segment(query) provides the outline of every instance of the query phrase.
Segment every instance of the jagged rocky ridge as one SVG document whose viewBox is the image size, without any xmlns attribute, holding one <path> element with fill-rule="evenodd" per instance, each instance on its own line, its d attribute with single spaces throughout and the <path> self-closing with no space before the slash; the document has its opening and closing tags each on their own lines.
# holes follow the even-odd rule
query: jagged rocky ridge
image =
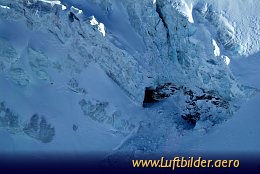
<svg viewBox="0 0 260 174">
<path fill-rule="evenodd" d="M 10 20 L 20 20 L 25 21 L 30 29 L 51 32 L 63 44 L 68 43 L 72 46 L 74 54 L 80 54 L 76 57 L 70 54 L 67 55 L 68 63 L 71 69 L 79 73 L 84 66 L 76 65 L 76 62 L 85 62 L 83 65 L 87 66 L 88 62 L 95 61 L 101 61 L 101 65 L 106 70 L 107 74 L 121 86 L 135 101 L 142 102 L 141 96 L 143 96 L 145 84 L 147 76 L 152 78 L 151 83 L 155 86 L 167 81 L 171 81 L 177 84 L 184 84 L 189 87 L 192 82 L 194 86 L 217 90 L 222 94 L 231 97 L 242 91 L 235 81 L 225 64 L 221 63 L 221 59 L 215 60 L 215 64 L 209 64 L 214 57 L 213 52 L 210 54 L 205 52 L 201 46 L 193 43 L 190 39 L 196 28 L 181 14 L 178 11 L 171 7 L 169 2 L 165 1 L 157 1 L 155 5 L 148 1 L 143 1 L 139 3 L 129 2 L 124 2 L 129 13 L 130 17 L 130 22 L 139 21 L 143 21 L 131 24 L 143 38 L 147 50 L 139 55 L 133 57 L 126 52 L 114 46 L 92 30 L 93 27 L 75 14 L 71 11 L 64 13 L 59 5 L 52 6 L 41 1 L 14 1 L 11 5 L 11 9 L 2 9 L 2 16 Z M 135 14 L 137 9 L 136 5 L 149 7 L 140 15 Z M 21 76 L 26 76 L 24 70 L 15 68 L 12 72 Z M 41 54 L 42 58 L 40 57 L 38 61 L 45 61 L 46 55 L 38 50 L 34 50 L 37 54 Z M 35 73 L 47 76 L 46 72 L 42 71 L 37 67 L 39 71 Z M 94 37 L 100 37 L 99 43 L 93 43 L 97 40 L 90 39 Z M 95 45 L 95 51 L 90 49 L 88 45 Z M 28 47 L 28 55 L 35 54 L 30 51 L 31 47 Z M 95 54 L 101 52 L 101 56 Z M 134 8 L 130 6 L 135 4 Z M 150 19 L 146 19 L 148 15 Z M 62 62 L 54 62 L 58 64 Z M 223 86 L 225 81 L 225 87 Z"/>
</svg>

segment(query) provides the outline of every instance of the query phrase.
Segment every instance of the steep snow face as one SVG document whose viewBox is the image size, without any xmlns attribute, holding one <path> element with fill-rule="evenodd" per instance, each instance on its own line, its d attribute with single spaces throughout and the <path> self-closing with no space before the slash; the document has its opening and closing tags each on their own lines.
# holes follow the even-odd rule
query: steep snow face
<svg viewBox="0 0 260 174">
<path fill-rule="evenodd" d="M 218 55 L 219 59 L 214 58 L 214 48 L 203 40 L 210 40 L 214 39 L 214 35 L 206 27 L 192 23 L 194 19 L 193 14 L 193 6 L 194 2 L 178 1 L 137 1 L 123 1 L 123 2 L 108 0 L 103 1 L 93 0 L 91 2 L 93 9 L 99 9 L 90 14 L 93 15 L 104 24 L 108 33 L 108 37 L 113 44 L 122 49 L 126 50 L 148 71 L 150 79 L 148 86 L 156 86 L 163 83 L 172 82 L 189 86 L 201 87 L 216 90 L 226 97 L 229 98 L 236 95 L 242 95 L 240 87 L 236 83 L 228 69 L 225 65 L 227 60 L 225 55 Z M 78 6 L 82 8 L 87 13 L 92 10 L 86 5 L 85 1 L 77 1 Z M 132 49 L 139 44 L 146 46 L 143 50 Z M 223 92 L 223 80 L 228 88 Z M 128 29 L 120 28 L 121 24 L 128 26 Z M 229 30 L 228 26 L 224 26 L 220 29 Z M 72 1 L 64 0 L 63 3 L 72 3 Z M 110 26 L 114 21 L 117 25 Z M 129 36 L 135 40 L 133 43 Z M 219 77 L 226 77 L 220 80 Z M 119 14 L 121 18 L 116 18 Z M 212 72 L 213 69 L 217 71 Z M 206 79 L 213 79 L 209 81 Z M 140 48 L 143 46 L 137 46 Z M 118 26 L 118 28 L 113 27 Z M 136 38 L 141 37 L 141 39 Z"/>
<path fill-rule="evenodd" d="M 102 35 L 105 36 L 104 26 L 101 22 L 96 26 L 92 27 L 89 21 L 83 19 L 82 15 L 73 13 L 74 9 L 63 12 L 60 4 L 47 3 L 44 1 L 35 1 L 29 2 L 18 1 L 18 3 L 13 3 L 11 9 L 3 9 L 1 16 L 3 20 L 5 28 L 13 24 L 17 21 L 24 23 L 23 25 L 14 24 L 18 27 L 23 29 L 26 35 L 39 35 L 39 39 L 43 39 L 42 43 L 47 42 L 47 35 L 51 35 L 59 41 L 58 47 L 69 47 L 60 54 L 60 50 L 56 55 L 54 51 L 55 48 L 43 46 L 46 48 L 44 48 L 35 40 L 30 39 L 27 44 L 28 56 L 34 54 L 40 57 L 36 60 L 41 67 L 41 61 L 48 61 L 44 64 L 50 64 L 50 61 L 65 65 L 64 63 L 58 61 L 66 61 L 66 65 L 70 72 L 79 73 L 91 61 L 99 61 L 101 66 L 105 69 L 106 73 L 122 87 L 135 102 L 141 103 L 145 85 L 141 84 L 145 81 L 145 72 L 138 63 L 138 62 L 123 50 L 119 49 L 109 42 L 94 30 L 96 29 L 101 31 Z M 62 60 L 58 57 L 67 57 L 67 60 Z M 14 31 L 12 33 L 7 33 L 7 38 L 9 34 L 11 38 Z M 135 80 L 131 84 L 131 78 Z M 21 9 L 25 7 L 25 12 Z M 6 35 L 3 31 L 2 35 Z M 24 40 L 28 38 L 20 38 Z M 103 56 L 99 56 L 101 52 Z M 46 60 L 48 56 L 50 60 Z M 56 56 L 58 60 L 54 60 Z M 19 64 L 18 60 L 15 64 Z M 40 67 L 36 67 L 38 71 Z M 2 48 L 5 50 L 8 48 Z"/>
<path fill-rule="evenodd" d="M 0 8 L 0 38 L 0 68 L 1 75 L 0 80 L 1 97 L 0 119 L 1 135 L 5 139 L 11 139 L 9 146 L 1 143 L 1 147 L 9 151 L 51 151 L 49 150 L 74 152 L 83 151 L 110 151 L 128 134 L 137 126 L 138 119 L 132 118 L 130 113 L 137 115 L 143 115 L 138 105 L 142 104 L 144 93 L 146 72 L 133 57 L 125 51 L 115 46 L 99 31 L 99 26 L 92 26 L 90 20 L 78 9 L 71 7 L 65 11 L 60 4 L 38 1 L 1 1 L 2 4 L 11 8 Z M 131 85 L 131 78 L 135 79 Z M 91 112 L 85 110 L 91 108 Z M 126 85 L 124 89 L 122 83 Z"/>
<path fill-rule="evenodd" d="M 61 144 L 65 144 L 61 150 L 89 151 L 94 150 L 112 151 L 115 146 L 117 151 L 154 151 L 164 144 L 171 131 L 176 131 L 175 139 L 187 129 L 207 130 L 214 125 L 222 122 L 231 116 L 240 105 L 237 99 L 244 99 L 253 94 L 254 90 L 243 86 L 238 82 L 229 69 L 229 65 L 235 56 L 246 55 L 259 51 L 259 34 L 250 32 L 253 27 L 259 27 L 257 23 L 258 17 L 253 18 L 253 13 L 249 15 L 250 19 L 240 22 L 240 13 L 232 12 L 232 5 L 223 6 L 224 1 L 219 0 L 217 4 L 213 1 L 177 0 L 127 0 L 123 1 L 115 0 L 63 0 L 59 1 L 31 0 L 16 0 L 12 1 L 0 0 L 0 86 L 5 92 L 0 95 L 1 108 L 0 113 L 0 128 L 6 131 L 0 135 L 8 139 L 11 144 L 19 144 L 18 150 L 36 150 L 38 146 L 43 150 L 58 150 Z M 152 100 L 156 99 L 157 105 L 143 109 L 142 104 L 148 90 L 153 91 Z M 23 137 L 31 138 L 36 141 L 27 141 Z M 251 27 L 247 30 L 243 30 L 247 24 Z M 245 4 L 239 0 L 239 7 Z M 90 143 L 85 139 L 95 139 Z M 50 143 L 43 147 L 42 143 Z M 110 140 L 100 144 L 104 140 Z M 257 5 L 252 9 L 257 9 Z"/>
<path fill-rule="evenodd" d="M 219 93 L 227 98 L 231 98 L 235 96 L 242 96 L 241 87 L 237 84 L 220 54 L 216 56 L 214 54 L 214 48 L 211 42 L 212 42 L 213 37 L 209 30 L 202 25 L 195 24 L 190 22 L 187 13 L 183 10 L 187 3 L 176 1 L 156 1 L 155 5 L 149 1 L 135 2 L 133 1 L 129 2 L 125 2 L 127 8 L 131 24 L 135 29 L 143 38 L 148 51 L 142 58 L 146 62 L 143 66 L 147 68 L 158 67 L 150 70 L 156 81 L 154 84 L 161 84 L 167 82 L 172 82 L 195 88 L 201 87 L 210 90 L 217 90 Z M 143 6 L 147 7 L 146 10 L 141 10 Z"/>
<path fill-rule="evenodd" d="M 259 42 L 257 38 L 259 38 L 259 19 L 260 15 L 257 12 L 260 5 L 258 0 L 250 0 L 246 4 L 241 0 L 236 1 L 236 3 L 223 1 L 224 0 L 212 1 L 198 1 L 198 2 L 191 0 L 196 4 L 194 8 L 194 16 L 197 16 L 198 20 L 197 22 L 204 23 L 206 22 L 214 26 L 215 29 L 211 30 L 213 35 L 222 46 L 223 49 L 227 51 L 227 54 L 236 55 L 245 55 L 247 56 L 259 52 Z"/>
<path fill-rule="evenodd" d="M 188 149 L 193 152 L 217 152 L 224 153 L 222 152 L 231 153 L 236 152 L 256 153 L 260 152 L 259 129 L 259 109 L 258 104 L 260 101 L 259 95 L 255 95 L 253 99 L 244 105 L 242 107 L 231 119 L 224 123 L 213 128 L 209 133 L 205 135 L 200 132 L 193 132 L 190 136 L 184 137 L 180 144 L 176 145 L 174 150 L 179 151 L 185 151 Z M 191 143 L 195 141 L 197 143 Z"/>
</svg>

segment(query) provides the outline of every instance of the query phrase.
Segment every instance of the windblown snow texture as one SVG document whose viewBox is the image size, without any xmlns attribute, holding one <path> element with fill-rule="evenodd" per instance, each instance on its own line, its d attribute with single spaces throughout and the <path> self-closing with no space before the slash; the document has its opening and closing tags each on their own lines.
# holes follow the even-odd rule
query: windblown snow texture
<svg viewBox="0 0 260 174">
<path fill-rule="evenodd" d="M 254 122 L 258 114 L 257 106 L 259 87 L 259 43 L 260 35 L 259 10 L 260 4 L 258 0 L 242 1 L 229 1 L 219 0 L 215 1 L 179 0 L 79 0 L 75 1 L 67 0 L 56 1 L 52 0 L 0 0 L 0 140 L 0 152 L 70 152 L 74 153 L 105 152 L 105 156 L 126 152 L 132 155 L 154 152 L 198 149 L 217 150 L 211 147 L 213 142 L 222 147 L 218 140 L 224 140 L 225 132 L 235 132 L 244 126 L 244 119 L 249 121 L 253 136 L 241 133 L 250 143 L 238 150 L 259 149 L 260 142 L 256 137 L 258 129 Z M 227 142 L 227 146 L 233 147 L 233 142 Z M 216 135 L 213 130 L 221 130 Z M 244 103 L 253 98 L 251 103 Z M 230 136 L 225 139 L 238 138 Z M 200 144 L 208 141 L 212 143 Z M 245 114 L 250 115 L 247 119 Z"/>
</svg>

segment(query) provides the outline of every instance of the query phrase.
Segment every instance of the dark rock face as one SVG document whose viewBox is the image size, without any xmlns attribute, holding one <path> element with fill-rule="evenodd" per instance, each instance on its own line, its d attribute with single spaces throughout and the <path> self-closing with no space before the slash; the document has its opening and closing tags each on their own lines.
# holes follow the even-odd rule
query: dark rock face
<svg viewBox="0 0 260 174">
<path fill-rule="evenodd" d="M 69 17 L 69 21 L 72 22 L 74 22 L 74 19 L 78 21 L 79 21 L 79 19 L 74 13 L 70 12 L 68 16 Z"/>
<path fill-rule="evenodd" d="M 154 103 L 161 101 L 166 98 L 170 97 L 172 95 L 178 90 L 180 90 L 180 87 L 178 87 L 172 83 L 168 83 L 161 85 L 155 88 L 157 89 L 149 88 L 151 87 L 146 87 L 144 100 L 143 103 L 143 107 L 149 106 L 149 104 Z"/>
<path fill-rule="evenodd" d="M 8 131 L 13 134 L 22 132 L 29 136 L 38 140 L 42 142 L 43 143 L 48 143 L 52 141 L 55 135 L 55 128 L 50 125 L 52 124 L 47 123 L 47 121 L 44 116 L 39 116 L 39 114 L 35 114 L 31 117 L 29 122 L 25 124 L 22 124 L 22 122 L 20 119 L 20 115 L 14 112 L 13 110 L 6 106 L 5 102 L 0 102 L 0 127 L 4 128 Z"/>
<path fill-rule="evenodd" d="M 130 132 L 137 126 L 129 121 L 129 120 L 122 118 L 122 115 L 120 111 L 116 110 L 114 112 L 110 113 L 109 112 L 110 104 L 108 103 L 109 102 L 96 100 L 97 101 L 91 100 L 93 101 L 89 100 L 82 99 L 82 100 L 78 102 L 84 115 L 94 121 L 100 124 L 102 124 L 106 127 L 110 129 L 113 129 L 115 133 L 118 133 L 126 135 L 130 133 Z"/>
<path fill-rule="evenodd" d="M 143 103 L 143 107 L 148 107 L 155 103 L 162 101 L 167 98 L 177 95 L 181 95 L 186 101 L 180 106 L 184 112 L 181 113 L 181 117 L 188 122 L 194 125 L 203 117 L 204 120 L 208 119 L 213 122 L 213 124 L 217 123 L 218 121 L 211 119 L 212 115 L 217 113 L 224 112 L 228 112 L 230 105 L 229 101 L 225 99 L 221 96 L 215 91 L 207 91 L 203 89 L 200 89 L 201 92 L 194 91 L 183 86 L 178 86 L 172 83 L 167 83 L 154 88 L 156 89 L 147 87 L 145 93 L 145 95 Z"/>
<path fill-rule="evenodd" d="M 149 105 L 147 104 L 154 103 L 155 103 L 159 101 L 155 99 L 154 93 L 154 89 L 147 87 L 146 87 L 145 91 L 145 95 L 143 103 L 143 107 L 145 107 Z"/>
<path fill-rule="evenodd" d="M 15 129 L 19 128 L 19 119 L 17 114 L 13 113 L 10 109 L 10 108 L 7 107 L 4 102 L 1 102 L 0 105 L 0 127 L 5 127 L 9 129 Z"/>
<path fill-rule="evenodd" d="M 27 135 L 36 139 L 44 143 L 48 143 L 52 141 L 55 134 L 55 129 L 49 124 L 47 122 L 44 116 L 41 116 L 41 118 L 38 114 L 34 114 L 31 118 L 29 123 L 27 124 L 26 125 L 23 130 Z"/>
</svg>

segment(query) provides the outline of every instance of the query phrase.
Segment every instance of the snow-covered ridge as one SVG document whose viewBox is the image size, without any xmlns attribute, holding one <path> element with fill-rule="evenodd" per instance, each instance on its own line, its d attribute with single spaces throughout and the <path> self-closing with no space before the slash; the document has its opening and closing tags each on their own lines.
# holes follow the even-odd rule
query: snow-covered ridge
<svg viewBox="0 0 260 174">
<path fill-rule="evenodd" d="M 149 1 L 140 3 L 140 6 L 149 6 L 148 11 L 136 17 L 130 16 L 130 22 L 133 27 L 137 29 L 138 34 L 142 36 L 148 50 L 143 53 L 131 55 L 123 50 L 117 48 L 105 38 L 100 38 L 97 45 L 98 47 L 102 44 L 107 45 L 100 48 L 91 49 L 83 45 L 92 45 L 97 40 L 86 41 L 86 38 L 93 38 L 97 33 L 93 32 L 92 27 L 85 22 L 82 14 L 74 14 L 75 7 L 70 11 L 62 11 L 62 7 L 59 8 L 60 3 L 53 4 L 42 1 L 22 2 L 22 5 L 28 9 L 24 14 L 19 14 L 18 11 L 21 5 L 15 3 L 12 10 L 14 13 L 8 14 L 11 12 L 1 15 L 16 21 L 18 17 L 12 18 L 12 15 L 20 15 L 31 29 L 50 32 L 63 44 L 68 43 L 72 45 L 77 45 L 76 50 L 80 49 L 77 54 L 92 55 L 95 61 L 96 59 L 108 62 L 101 65 L 114 80 L 136 101 L 140 103 L 146 86 L 152 86 L 171 81 L 189 86 L 202 87 L 212 89 L 216 89 L 223 95 L 232 95 L 225 97 L 230 97 L 240 91 L 227 68 L 224 64 L 214 65 L 216 71 L 212 73 L 209 62 L 214 55 L 203 51 L 203 46 L 194 45 L 190 40 L 191 38 L 198 39 L 192 36 L 197 27 L 189 23 L 189 20 L 181 13 L 179 8 L 163 1 L 157 1 L 155 5 Z M 224 69 L 227 84 L 229 87 L 224 89 L 231 89 L 230 92 L 222 91 L 223 86 L 219 83 L 224 80 L 218 80 L 220 69 Z M 138 15 L 136 5 L 135 9 L 131 9 L 131 4 L 125 4 L 129 2 L 124 2 L 129 15 L 134 14 Z M 147 81 L 145 75 L 152 77 L 149 84 L 143 84 Z M 135 18 L 140 20 L 145 24 L 137 23 L 131 23 Z M 211 73 L 212 82 L 204 79 Z M 67 24 L 66 14 L 72 24 Z M 119 71 L 114 68 L 112 64 L 120 67 Z M 103 56 L 95 55 L 98 52 L 102 52 Z M 127 75 L 121 72 L 126 68 Z M 127 61 L 127 67 L 121 67 Z M 98 25 L 98 30 L 102 30 L 101 25 Z M 154 31 L 153 27 L 160 27 Z M 152 16 L 148 19 L 145 19 L 146 16 Z M 147 29 L 150 30 L 147 36 Z M 177 22 L 171 18 L 176 18 Z M 75 38 L 71 42 L 71 37 Z M 179 43 L 174 41 L 179 39 Z M 187 75 L 183 79 L 183 74 Z M 199 52 L 201 55 L 195 54 Z M 121 57 L 119 59 L 114 57 Z M 113 51 L 107 51 L 112 49 Z M 115 59 L 113 63 L 112 59 Z"/>
<path fill-rule="evenodd" d="M 88 150 L 92 148 L 111 150 L 120 143 L 119 150 L 142 151 L 148 152 L 155 151 L 164 144 L 171 131 L 175 131 L 177 137 L 189 128 L 194 128 L 199 131 L 206 131 L 216 124 L 221 123 L 231 116 L 240 107 L 241 103 L 255 93 L 255 89 L 244 86 L 238 82 L 229 67 L 236 56 L 253 54 L 259 50 L 259 33 L 251 34 L 252 26 L 258 31 L 256 22 L 259 18 L 250 14 L 250 19 L 240 23 L 236 15 L 232 16 L 230 11 L 231 3 L 223 8 L 223 0 L 219 0 L 217 4 L 212 1 L 180 0 L 122 0 L 65 0 L 57 1 L 35 0 L 16 0 L 12 1 L 0 0 L 0 87 L 5 89 L 5 93 L 0 94 L 0 102 L 5 101 L 7 106 L 13 108 L 13 113 L 19 113 L 19 118 L 27 125 L 19 124 L 26 136 L 42 141 L 39 129 L 35 128 L 43 122 L 48 131 L 48 138 L 49 148 L 56 148 L 64 142 L 71 142 L 70 138 L 74 140 L 73 147 L 85 150 L 87 142 L 86 137 L 94 137 L 100 141 L 106 138 L 115 140 L 104 143 L 88 145 Z M 147 89 L 151 89 L 156 100 L 156 104 L 144 109 L 143 106 Z M 243 31 L 246 24 L 250 24 L 250 29 Z M 69 134 L 67 140 L 63 135 L 64 131 Z M 72 146 L 67 144 L 69 150 Z M 244 3 L 239 0 L 240 5 Z"/>
<path fill-rule="evenodd" d="M 14 1 L 10 10 L 8 11 L 1 11 L 1 18 L 7 20 L 16 22 L 20 21 L 27 25 L 28 29 L 34 31 L 38 31 L 45 34 L 50 33 L 60 41 L 60 47 L 67 47 L 71 44 L 71 49 L 66 51 L 62 55 L 70 59 L 70 65 L 76 70 L 70 69 L 70 71 L 78 71 L 86 65 L 83 66 L 76 63 L 77 62 L 99 61 L 101 65 L 106 71 L 122 88 L 126 90 L 130 97 L 133 97 L 134 100 L 138 102 L 142 102 L 142 94 L 144 90 L 143 80 L 145 74 L 135 60 L 123 50 L 119 49 L 109 42 L 94 30 L 89 21 L 80 18 L 80 15 L 76 14 L 69 10 L 63 12 L 62 8 L 59 3 L 54 4 L 43 1 Z M 50 57 L 40 50 L 33 51 L 43 57 Z M 131 78 L 135 78 L 135 82 L 131 82 Z M 99 30 L 101 30 L 103 26 L 99 25 Z M 53 61 L 54 61 L 54 58 L 48 58 Z M 60 57 L 61 55 L 56 55 L 56 57 Z M 76 58 L 75 55 L 81 55 Z M 27 49 L 31 49 L 29 45 Z M 99 56 L 101 52 L 103 56 Z M 42 61 L 40 57 L 38 61 Z"/>
</svg>

